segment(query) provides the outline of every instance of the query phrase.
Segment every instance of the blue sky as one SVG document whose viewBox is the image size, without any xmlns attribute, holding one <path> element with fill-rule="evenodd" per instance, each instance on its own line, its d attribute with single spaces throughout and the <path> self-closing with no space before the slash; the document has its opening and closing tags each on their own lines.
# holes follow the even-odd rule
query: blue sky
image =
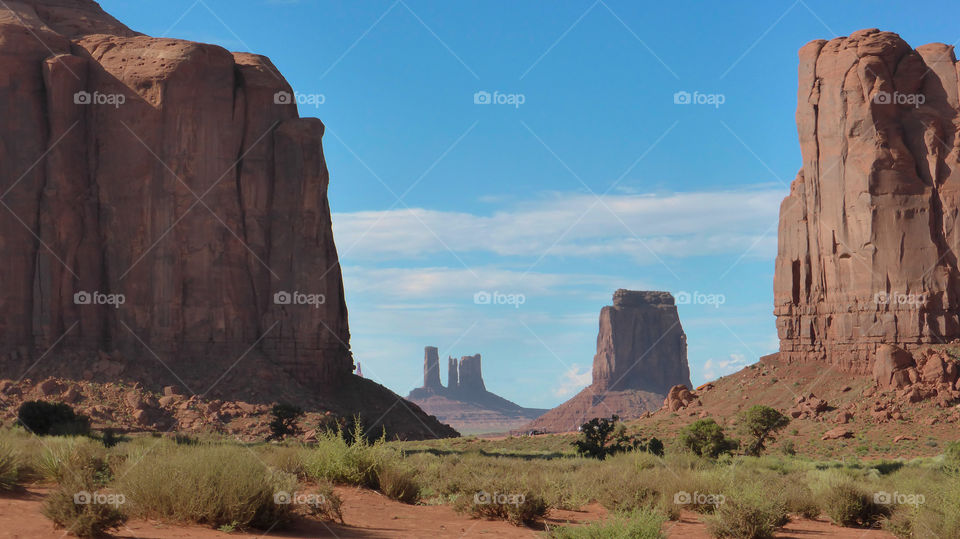
<svg viewBox="0 0 960 539">
<path fill-rule="evenodd" d="M 960 41 L 960 32 L 949 17 L 928 14 L 953 12 L 948 2 L 926 2 L 922 12 L 906 3 L 866 1 L 692 2 L 563 1 L 559 2 L 240 0 L 175 0 L 143 2 L 101 0 L 102 7 L 134 29 L 151 35 L 190 39 L 269 56 L 301 96 L 323 95 L 322 105 L 300 105 L 301 115 L 320 117 L 327 126 L 324 147 L 331 175 L 330 200 L 344 275 L 354 353 L 365 374 L 403 395 L 420 384 L 423 346 L 438 346 L 442 357 L 482 353 L 486 387 L 525 406 L 553 407 L 589 383 L 599 312 L 617 288 L 669 290 L 724 300 L 679 307 L 695 385 L 730 372 L 777 348 L 771 293 L 778 207 L 801 163 L 795 126 L 797 51 L 804 43 L 872 27 L 898 32 L 912 45 Z M 476 304 L 478 291 L 523 299 L 522 304 Z M 674 104 L 677 91 L 705 103 Z M 502 102 L 477 105 L 480 91 Z"/>
</svg>

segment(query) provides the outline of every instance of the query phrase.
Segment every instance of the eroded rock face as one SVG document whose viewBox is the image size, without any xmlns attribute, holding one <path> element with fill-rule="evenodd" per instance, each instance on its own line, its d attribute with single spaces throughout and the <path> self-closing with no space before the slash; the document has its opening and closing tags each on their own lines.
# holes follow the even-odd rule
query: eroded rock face
<svg viewBox="0 0 960 539">
<path fill-rule="evenodd" d="M 601 309 L 596 353 L 593 365 L 593 383 L 572 398 L 538 418 L 524 428 L 528 431 L 557 432 L 573 431 L 592 418 L 616 415 L 623 419 L 635 419 L 664 406 L 682 408 L 696 401 L 696 396 L 691 391 L 686 341 L 673 296 L 669 292 L 651 291 L 632 291 L 620 289 L 613 294 L 613 305 Z"/>
<path fill-rule="evenodd" d="M 692 388 L 687 360 L 686 338 L 679 319 L 673 296 L 667 292 L 645 291 L 631 291 L 620 289 L 615 292 L 612 306 L 605 307 L 601 310 L 596 353 L 593 364 L 593 385 L 600 391 L 609 390 L 640 389 L 666 395 L 673 385 L 684 385 Z"/>
<path fill-rule="evenodd" d="M 88 0 L 11 0 L 0 7 L 0 183 L 0 257 L 0 355 L 37 357 L 59 340 L 60 347 L 96 358 L 98 350 L 152 362 L 153 353 L 170 363 L 172 371 L 190 370 L 191 364 L 231 363 L 249 349 L 307 383 L 330 383 L 353 372 L 346 309 L 326 193 L 329 179 L 321 144 L 325 126 L 317 119 L 299 119 L 295 103 L 275 96 L 292 95 L 291 88 L 267 58 L 183 40 L 153 38 L 131 31 Z M 122 303 L 98 304 L 111 295 L 122 295 Z"/>
<path fill-rule="evenodd" d="M 459 378 L 458 387 L 461 392 L 481 392 L 486 391 L 485 385 L 482 377 L 481 358 L 480 353 L 472 356 L 462 356 L 459 363 Z"/>
<path fill-rule="evenodd" d="M 424 353 L 424 383 L 423 387 L 430 388 L 441 388 L 439 368 L 439 358 L 437 347 L 427 346 Z"/>
<path fill-rule="evenodd" d="M 852 372 L 869 375 L 879 344 L 894 344 L 911 351 L 924 344 L 948 341 L 960 335 L 960 277 L 956 247 L 960 238 L 960 97 L 958 93 L 958 65 L 951 45 L 932 44 L 913 49 L 896 34 L 870 29 L 828 41 L 813 41 L 800 50 L 798 106 L 796 116 L 804 164 L 780 208 L 779 241 L 774 287 L 781 360 L 819 360 Z"/>
</svg>

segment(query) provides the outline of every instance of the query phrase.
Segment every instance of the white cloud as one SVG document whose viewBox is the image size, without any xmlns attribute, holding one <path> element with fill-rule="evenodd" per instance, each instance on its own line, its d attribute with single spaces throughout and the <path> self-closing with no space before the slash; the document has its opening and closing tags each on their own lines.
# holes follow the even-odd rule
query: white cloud
<svg viewBox="0 0 960 539">
<path fill-rule="evenodd" d="M 735 353 L 731 353 L 728 359 L 714 360 L 716 359 L 709 359 L 705 362 L 703 375 L 704 379 L 712 381 L 718 378 L 738 371 L 745 367 L 749 364 L 743 354 Z"/>
<path fill-rule="evenodd" d="M 566 256 L 571 257 L 629 256 L 641 263 L 652 263 L 659 257 L 683 257 L 750 252 L 749 256 L 772 256 L 776 247 L 776 225 L 779 205 L 785 193 L 781 187 L 762 186 L 743 190 L 660 194 L 591 196 L 577 193 L 562 193 L 522 203 L 489 215 L 418 208 L 338 213 L 333 218 L 335 234 L 342 257 L 349 260 L 382 260 L 413 259 L 450 250 L 459 253 L 484 252 L 506 257 Z"/>
<path fill-rule="evenodd" d="M 553 393 L 557 397 L 567 397 L 572 395 L 587 386 L 592 382 L 592 369 L 587 369 L 581 370 L 578 364 L 573 364 L 564 373 L 560 385 L 554 389 Z"/>
</svg>

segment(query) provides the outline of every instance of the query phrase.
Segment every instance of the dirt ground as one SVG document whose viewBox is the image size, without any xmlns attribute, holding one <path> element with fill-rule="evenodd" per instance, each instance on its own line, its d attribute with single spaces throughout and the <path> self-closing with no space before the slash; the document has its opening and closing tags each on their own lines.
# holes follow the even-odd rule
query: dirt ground
<svg viewBox="0 0 960 539">
<path fill-rule="evenodd" d="M 412 506 L 393 501 L 376 492 L 357 488 L 341 487 L 336 490 L 343 499 L 344 526 L 304 519 L 282 532 L 272 530 L 259 533 L 224 533 L 207 527 L 176 525 L 152 521 L 132 520 L 114 535 L 119 538 L 163 539 L 182 538 L 235 538 L 272 537 L 296 539 L 326 537 L 347 539 L 376 538 L 411 538 L 482 537 L 527 538 L 538 537 L 542 530 L 516 527 L 506 522 L 475 520 L 456 513 L 448 506 Z M 51 522 L 42 515 L 41 506 L 48 489 L 32 487 L 0 498 L 0 537 L 26 539 L 64 536 L 63 530 L 56 530 Z M 793 521 L 776 537 L 799 538 L 893 539 L 892 535 L 880 531 L 840 528 L 823 521 L 804 520 Z M 666 523 L 664 530 L 669 538 L 709 539 L 710 535 L 696 513 L 685 512 L 680 521 Z M 552 510 L 544 524 L 550 525 L 585 523 L 605 518 L 607 511 L 597 504 L 590 504 L 581 511 Z"/>
</svg>

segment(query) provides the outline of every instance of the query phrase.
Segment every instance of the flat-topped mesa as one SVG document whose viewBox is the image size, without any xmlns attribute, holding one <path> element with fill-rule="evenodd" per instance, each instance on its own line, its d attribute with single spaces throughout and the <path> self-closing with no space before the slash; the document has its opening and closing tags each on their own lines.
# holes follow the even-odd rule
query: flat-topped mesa
<svg viewBox="0 0 960 539">
<path fill-rule="evenodd" d="M 673 297 L 669 292 L 655 291 L 632 291 L 621 289 L 613 294 L 613 305 L 604 307 L 600 315 L 597 349 L 593 365 L 593 387 L 598 390 L 615 390 L 636 389 L 665 394 L 675 385 L 691 386 L 688 367 L 686 337 L 683 331 Z"/>
<path fill-rule="evenodd" d="M 424 388 L 442 388 L 439 369 L 439 364 L 438 347 L 426 346 L 424 354 Z"/>
<path fill-rule="evenodd" d="M 960 336 L 960 275 L 957 246 L 960 241 L 960 101 L 958 78 L 960 69 L 951 46 L 937 43 L 913 49 L 896 34 L 869 29 L 827 41 L 812 41 L 800 50 L 798 105 L 796 115 L 803 165 L 781 206 L 774 290 L 781 359 L 788 361 L 823 361 L 850 372 L 869 373 L 877 347 L 885 342 L 911 350 L 927 343 L 945 342 Z"/>
<path fill-rule="evenodd" d="M 459 378 L 458 389 L 462 392 L 481 392 L 486 391 L 485 385 L 482 378 L 481 359 L 481 355 L 477 354 L 472 356 L 464 356 L 460 359 L 459 366 Z"/>
</svg>

